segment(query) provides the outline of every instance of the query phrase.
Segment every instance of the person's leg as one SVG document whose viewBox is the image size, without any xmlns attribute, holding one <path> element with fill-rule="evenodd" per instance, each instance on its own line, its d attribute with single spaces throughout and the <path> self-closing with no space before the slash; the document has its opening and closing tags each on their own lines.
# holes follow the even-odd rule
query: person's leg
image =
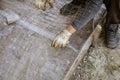
<svg viewBox="0 0 120 80">
<path fill-rule="evenodd" d="M 60 13 L 63 15 L 68 16 L 66 15 L 71 15 L 75 14 L 78 10 L 78 7 L 79 9 L 80 5 L 84 5 L 85 1 L 86 0 L 74 0 L 68 4 L 64 5 L 60 10 Z"/>
<path fill-rule="evenodd" d="M 84 5 L 86 0 L 73 0 L 71 3 L 78 6 L 83 5 Z"/>
<path fill-rule="evenodd" d="M 107 16 L 105 29 L 106 37 L 106 43 L 108 48 L 112 48 L 112 49 L 117 47 L 119 41 L 118 32 L 118 24 L 120 24 L 120 0 L 110 0 L 110 2 L 106 3 L 108 5 L 106 6 L 107 8 L 108 13 Z"/>
<path fill-rule="evenodd" d="M 113 49 L 117 47 L 119 41 L 118 32 L 118 26 L 120 25 L 116 24 L 109 24 L 107 25 L 106 26 L 106 41 L 107 47 Z"/>
</svg>

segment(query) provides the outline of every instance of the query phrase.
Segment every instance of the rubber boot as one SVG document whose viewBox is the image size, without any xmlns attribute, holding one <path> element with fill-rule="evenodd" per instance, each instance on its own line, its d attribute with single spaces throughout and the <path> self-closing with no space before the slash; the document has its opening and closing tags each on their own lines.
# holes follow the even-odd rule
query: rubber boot
<svg viewBox="0 0 120 80">
<path fill-rule="evenodd" d="M 119 41 L 118 32 L 118 26 L 120 25 L 116 24 L 110 24 L 110 25 L 106 27 L 106 41 L 107 47 L 113 49 L 117 47 Z"/>
</svg>

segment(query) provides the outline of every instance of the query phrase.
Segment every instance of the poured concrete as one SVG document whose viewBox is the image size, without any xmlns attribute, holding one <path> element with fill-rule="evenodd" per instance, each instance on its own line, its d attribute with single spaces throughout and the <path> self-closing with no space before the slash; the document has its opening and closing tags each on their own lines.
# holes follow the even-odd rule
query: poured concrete
<svg viewBox="0 0 120 80">
<path fill-rule="evenodd" d="M 0 24 L 4 25 L 6 26 L 0 26 L 0 76 L 0 80 L 63 80 L 66 75 L 70 71 L 71 67 L 79 54 L 80 51 L 87 39 L 90 35 L 92 32 L 92 27 L 88 26 L 77 32 L 71 39 L 70 44 L 68 44 L 66 48 L 53 48 L 49 45 L 51 45 L 51 41 L 55 36 L 58 32 L 65 28 L 66 26 L 72 22 L 76 15 L 72 16 L 68 16 L 66 17 L 59 14 L 59 10 L 64 4 L 69 2 L 70 1 L 62 0 L 58 0 L 54 1 L 55 5 L 56 6 L 52 9 L 48 8 L 46 11 L 42 11 L 34 7 L 33 2 L 33 0 L 25 0 L 25 2 L 23 2 L 12 0 L 2 0 L 0 4 L 1 9 L 0 11 L 0 15 L 4 16 L 4 14 L 10 11 L 13 11 L 19 15 L 21 19 L 15 23 L 10 25 L 7 25 L 1 22 Z M 3 17 L 2 21 L 5 18 Z"/>
</svg>

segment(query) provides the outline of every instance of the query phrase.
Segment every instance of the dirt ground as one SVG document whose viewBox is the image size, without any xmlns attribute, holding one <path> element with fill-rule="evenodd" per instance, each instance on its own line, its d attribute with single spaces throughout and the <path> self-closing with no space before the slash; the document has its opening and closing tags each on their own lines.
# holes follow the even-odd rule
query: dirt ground
<svg viewBox="0 0 120 80">
<path fill-rule="evenodd" d="M 73 75 L 70 80 L 120 80 L 120 43 L 119 41 L 119 46 L 115 49 L 110 49 L 106 48 L 104 44 L 104 40 L 103 37 L 100 37 L 100 38 L 97 43 L 95 48 L 91 47 L 88 53 L 88 55 L 86 55 L 81 63 L 80 63 L 75 72 Z M 119 35 L 120 33 L 120 26 L 119 28 Z"/>
</svg>

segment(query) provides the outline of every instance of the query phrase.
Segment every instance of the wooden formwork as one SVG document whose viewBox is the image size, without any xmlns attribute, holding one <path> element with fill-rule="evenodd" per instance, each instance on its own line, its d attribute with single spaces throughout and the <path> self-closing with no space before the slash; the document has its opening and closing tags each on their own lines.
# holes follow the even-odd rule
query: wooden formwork
<svg viewBox="0 0 120 80">
<path fill-rule="evenodd" d="M 64 4 L 69 2 L 70 1 L 62 0 L 56 0 L 54 1 L 55 7 L 52 9 L 48 8 L 46 11 L 42 11 L 34 7 L 33 2 L 33 0 L 24 0 L 24 2 L 13 0 L 1 0 L 0 5 L 0 16 L 1 14 L 4 19 L 4 15 L 9 13 L 10 11 L 14 12 L 20 16 L 20 20 L 13 24 L 7 25 L 6 23 L 2 22 L 1 21 L 0 25 L 2 24 L 1 28 L 0 29 L 0 80 L 68 80 L 72 74 L 78 64 L 86 53 L 93 40 L 93 35 L 101 28 L 97 26 L 94 30 L 92 25 L 91 27 L 92 21 L 87 24 L 84 28 L 74 34 L 70 40 L 70 42 L 67 46 L 66 48 L 53 48 L 49 45 L 57 33 L 63 29 L 74 20 L 75 16 L 76 15 L 70 16 L 63 16 L 59 14 L 59 10 Z"/>
</svg>

